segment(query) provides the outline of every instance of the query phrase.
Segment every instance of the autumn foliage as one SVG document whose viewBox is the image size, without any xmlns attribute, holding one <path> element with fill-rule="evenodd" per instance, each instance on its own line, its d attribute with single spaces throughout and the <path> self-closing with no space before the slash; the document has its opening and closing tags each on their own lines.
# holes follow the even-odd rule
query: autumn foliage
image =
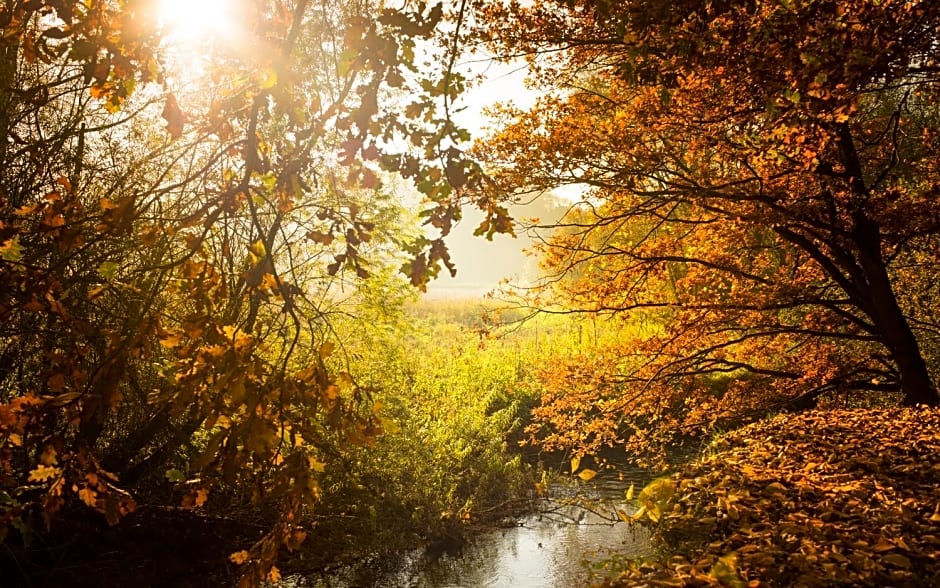
<svg viewBox="0 0 940 588">
<path fill-rule="evenodd" d="M 112 526 L 141 506 L 170 504 L 189 510 L 248 506 L 265 515 L 265 533 L 229 558 L 250 585 L 278 578 L 277 553 L 296 550 L 307 536 L 301 521 L 323 504 L 326 484 L 366 495 L 371 490 L 341 468 L 358 462 L 358 475 L 379 481 L 397 454 L 369 453 L 391 422 L 376 399 L 390 382 L 412 392 L 415 382 L 407 362 L 378 362 L 372 339 L 411 291 L 453 266 L 445 240 L 467 205 L 484 212 L 478 235 L 512 231 L 506 203 L 560 187 L 579 186 L 582 196 L 559 223 L 540 227 L 544 280 L 528 290 L 525 304 L 541 312 L 578 313 L 616 322 L 617 339 L 585 346 L 542 369 L 531 439 L 579 457 L 616 444 L 646 453 L 717 427 L 730 427 L 777 410 L 830 406 L 938 404 L 940 223 L 940 56 L 940 4 L 926 0 L 655 1 L 415 2 L 235 2 L 235 43 L 207 37 L 182 65 L 152 1 L 9 0 L 0 10 L 0 537 L 22 541 L 74 512 L 96 511 Z M 502 127 L 469 157 L 463 150 L 471 135 L 452 120 L 468 81 L 458 67 L 464 51 L 480 48 L 509 59 L 527 55 L 540 100 L 530 111 L 502 110 Z M 505 459 L 503 441 L 475 445 L 440 431 L 434 447 L 452 447 L 457 471 L 506 466 L 500 475 L 521 484 L 520 465 Z M 874 535 L 851 549 L 892 551 L 888 571 L 861 569 L 867 576 L 902 581 L 935 552 L 927 540 L 908 540 L 890 549 Z M 473 406 L 476 430 L 519 435 L 521 403 L 500 391 Z M 443 475 L 433 487 L 464 504 L 446 507 L 461 519 L 473 512 L 470 490 Z M 405 182 L 418 194 L 415 210 L 404 211 L 396 182 Z M 415 472 L 398 471 L 397 488 L 415 487 Z M 915 440 L 916 429 L 901 426 L 891 434 Z M 829 500 L 826 488 L 811 487 L 806 496 Z M 506 389 L 509 370 L 492 374 Z M 889 495 L 875 480 L 864 489 Z"/>
<path fill-rule="evenodd" d="M 188 509 L 247 503 L 271 513 L 269 532 L 241 557 L 249 584 L 278 575 L 272 564 L 279 548 L 295 549 L 305 537 L 298 520 L 318 502 L 325 463 L 341 446 L 370 443 L 384 428 L 368 387 L 353 374 L 332 317 L 357 312 L 367 290 L 407 289 L 391 272 L 401 266 L 412 284 L 420 287 L 450 261 L 442 238 L 459 215 L 461 193 L 477 169 L 455 149 L 466 135 L 442 113 L 460 81 L 443 66 L 417 71 L 414 43 L 429 36 L 442 18 L 442 7 L 422 4 L 397 10 L 367 3 L 258 2 L 231 3 L 239 11 L 234 44 L 205 38 L 182 69 L 152 2 L 6 1 L 0 9 L 0 324 L 0 535 L 46 530 L 57 516 L 87 507 L 100 512 L 113 525 L 156 493 Z M 433 231 L 414 229 L 383 182 L 393 174 L 406 178 L 426 197 L 419 211 Z"/>
<path fill-rule="evenodd" d="M 660 505 L 664 513 L 658 533 L 675 557 L 665 563 L 636 564 L 611 586 L 667 585 L 692 586 L 929 586 L 940 580 L 940 506 L 936 490 L 940 480 L 936 457 L 939 448 L 936 432 L 940 417 L 935 409 L 898 409 L 890 410 L 834 410 L 782 416 L 726 434 L 712 445 L 709 456 L 686 466 L 666 483 L 671 489 Z"/>
<path fill-rule="evenodd" d="M 936 404 L 938 191 L 937 31 L 940 9 L 935 2 L 806 2 L 537 2 L 527 7 L 494 4 L 481 7 L 479 38 L 504 55 L 527 55 L 533 71 L 531 84 L 545 93 L 530 111 L 503 109 L 504 128 L 477 148 L 491 173 L 484 197 L 510 201 L 564 186 L 580 186 L 583 194 L 560 224 L 540 227 L 545 280 L 528 292 L 528 304 L 545 311 L 609 315 L 635 326 L 635 336 L 545 372 L 546 396 L 536 434 L 555 446 L 589 453 L 606 444 L 633 443 L 638 449 L 716 426 L 728 427 L 772 410 L 805 408 L 823 402 L 894 402 Z"/>
</svg>

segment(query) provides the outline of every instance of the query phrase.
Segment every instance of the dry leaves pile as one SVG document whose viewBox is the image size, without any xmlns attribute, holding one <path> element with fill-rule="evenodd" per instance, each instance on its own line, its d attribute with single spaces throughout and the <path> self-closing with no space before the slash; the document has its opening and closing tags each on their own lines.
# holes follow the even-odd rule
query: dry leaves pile
<svg viewBox="0 0 940 588">
<path fill-rule="evenodd" d="M 666 562 L 634 564 L 609 586 L 940 586 L 940 409 L 920 409 L 836 410 L 781 416 L 727 434 L 714 444 L 714 453 L 673 476 L 675 493 L 663 508 L 666 513 L 657 532 L 666 551 L 676 554 Z"/>
</svg>

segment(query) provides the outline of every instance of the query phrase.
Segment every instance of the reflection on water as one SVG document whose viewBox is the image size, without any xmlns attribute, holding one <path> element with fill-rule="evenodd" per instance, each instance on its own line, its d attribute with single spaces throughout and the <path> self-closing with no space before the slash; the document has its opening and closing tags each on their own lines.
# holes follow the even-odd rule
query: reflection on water
<svg viewBox="0 0 940 588">
<path fill-rule="evenodd" d="M 548 513 L 533 515 L 517 521 L 517 526 L 485 532 L 458 554 L 432 558 L 420 550 L 335 571 L 328 577 L 292 578 L 295 586 L 342 588 L 362 587 L 415 588 L 464 588 L 487 587 L 536 588 L 567 588 L 585 585 L 588 574 L 586 562 L 597 562 L 611 555 L 639 556 L 650 553 L 649 538 L 645 529 L 619 522 L 610 522 L 616 507 L 632 515 L 635 507 L 624 503 L 624 489 L 630 482 L 599 479 L 597 484 L 590 485 L 590 496 L 602 500 L 594 510 L 603 516 L 557 500 L 545 503 Z"/>
<path fill-rule="evenodd" d="M 641 555 L 648 551 L 648 537 L 643 529 L 631 528 L 622 523 L 613 524 L 589 512 L 578 522 L 579 513 L 572 507 L 565 514 L 575 518 L 560 520 L 549 516 L 527 518 L 520 527 L 490 533 L 468 548 L 458 558 L 445 557 L 428 564 L 414 582 L 400 585 L 432 588 L 487 586 L 498 587 L 537 588 L 571 587 L 581 585 L 587 574 L 585 563 L 598 561 L 613 554 Z"/>
</svg>

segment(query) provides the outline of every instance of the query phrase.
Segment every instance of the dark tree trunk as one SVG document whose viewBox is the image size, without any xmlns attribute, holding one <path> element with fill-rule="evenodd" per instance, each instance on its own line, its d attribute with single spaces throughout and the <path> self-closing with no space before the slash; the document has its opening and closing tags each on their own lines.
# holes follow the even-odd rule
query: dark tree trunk
<svg viewBox="0 0 940 588">
<path fill-rule="evenodd" d="M 883 250 L 881 226 L 864 211 L 870 196 L 861 161 L 848 124 L 842 124 L 838 129 L 838 144 L 841 158 L 847 173 L 851 190 L 858 200 L 850 206 L 853 224 L 850 235 L 856 250 L 852 255 L 859 266 L 847 269 L 860 306 L 872 320 L 898 370 L 905 405 L 925 404 L 930 405 L 940 405 L 940 396 L 931 379 L 916 338 L 904 313 L 900 307 L 888 273 Z"/>
<path fill-rule="evenodd" d="M 905 315 L 899 305 L 890 280 L 881 250 L 881 237 L 877 225 L 869 219 L 857 217 L 854 235 L 859 251 L 859 262 L 867 284 L 858 284 L 860 293 L 868 299 L 868 313 L 880 333 L 893 361 L 898 369 L 905 405 L 911 406 L 919 404 L 940 405 L 940 394 L 931 379 L 917 340 Z"/>
</svg>

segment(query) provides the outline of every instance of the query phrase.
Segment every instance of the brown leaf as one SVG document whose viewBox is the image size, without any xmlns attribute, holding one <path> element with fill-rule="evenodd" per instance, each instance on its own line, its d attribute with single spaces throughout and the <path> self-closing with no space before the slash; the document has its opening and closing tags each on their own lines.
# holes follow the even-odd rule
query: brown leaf
<svg viewBox="0 0 940 588">
<path fill-rule="evenodd" d="M 173 93 L 167 95 L 165 105 L 162 112 L 162 116 L 167 122 L 166 129 L 173 138 L 178 138 L 182 136 L 185 120 L 185 116 L 181 110 Z"/>
<path fill-rule="evenodd" d="M 894 553 L 884 555 L 882 559 L 886 562 L 894 566 L 906 569 L 910 569 L 912 564 L 908 558 L 900 554 Z"/>
</svg>

